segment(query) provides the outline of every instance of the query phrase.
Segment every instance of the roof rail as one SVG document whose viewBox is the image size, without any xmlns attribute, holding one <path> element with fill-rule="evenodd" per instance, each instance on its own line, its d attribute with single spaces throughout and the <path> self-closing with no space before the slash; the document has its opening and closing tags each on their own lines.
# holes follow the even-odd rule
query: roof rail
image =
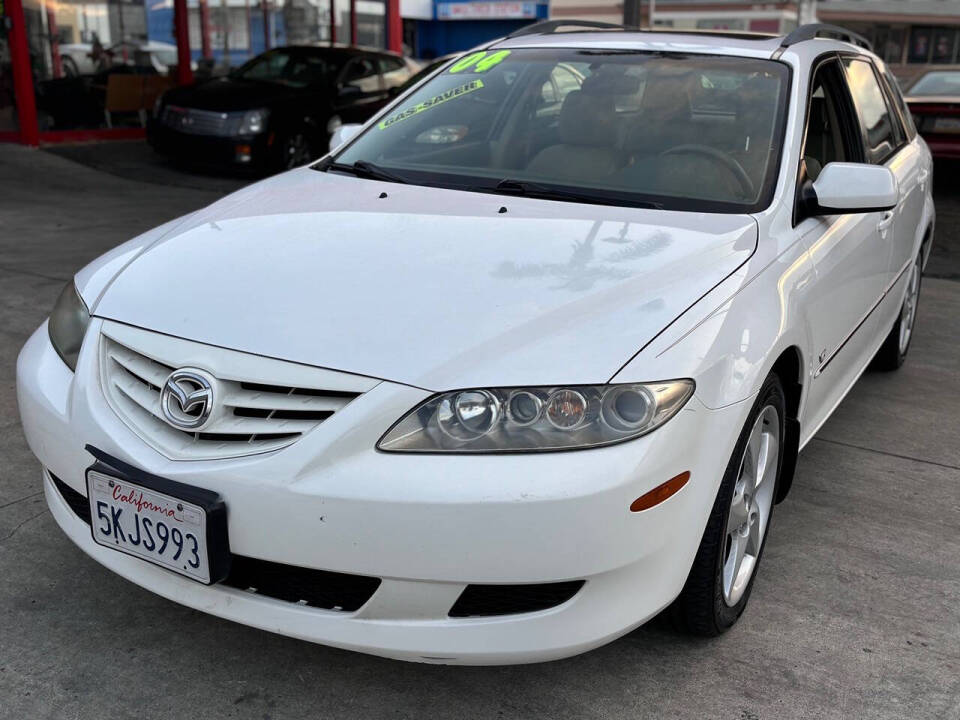
<svg viewBox="0 0 960 720">
<path fill-rule="evenodd" d="M 609 30 L 613 29 L 622 30 L 626 29 L 625 26 L 617 24 L 597 21 L 581 20 L 565 20 L 562 19 L 537 22 L 523 27 L 513 32 L 505 37 L 511 38 L 529 35 L 548 34 L 555 32 L 562 27 L 570 27 L 596 29 Z"/>
<path fill-rule="evenodd" d="M 871 43 L 864 37 L 843 27 L 829 24 L 813 23 L 800 26 L 785 37 L 780 48 L 785 48 L 797 43 L 821 37 L 826 37 L 848 42 L 860 46 L 870 51 L 874 50 Z"/>
</svg>

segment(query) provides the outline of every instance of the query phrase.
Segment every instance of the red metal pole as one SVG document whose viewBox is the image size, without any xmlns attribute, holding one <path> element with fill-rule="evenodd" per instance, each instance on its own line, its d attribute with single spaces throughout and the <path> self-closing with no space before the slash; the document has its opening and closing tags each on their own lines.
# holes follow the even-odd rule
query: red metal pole
<svg viewBox="0 0 960 720">
<path fill-rule="evenodd" d="M 335 0 L 330 0 L 330 42 L 332 46 L 336 42 L 336 6 Z"/>
<path fill-rule="evenodd" d="M 270 26 L 269 9 L 269 0 L 261 0 L 262 13 L 263 17 L 264 49 L 265 51 L 271 48 Z"/>
<path fill-rule="evenodd" d="M 14 86 L 15 99 L 17 108 L 20 139 L 21 143 L 34 146 L 39 145 L 39 134 L 31 65 L 23 9 L 21 0 L 6 0 L 6 13 L 12 25 L 8 35 L 8 40 Z"/>
<path fill-rule="evenodd" d="M 58 32 L 54 8 L 47 6 L 47 19 L 49 39 L 51 50 L 51 54 L 53 74 L 53 78 L 61 78 L 63 75 L 62 63 L 59 46 Z"/>
<path fill-rule="evenodd" d="M 402 19 L 400 13 L 400 4 L 399 0 L 386 0 L 387 19 L 388 49 L 394 52 L 402 53 L 403 49 L 403 30 Z"/>
<path fill-rule="evenodd" d="M 193 82 L 193 75 L 191 65 L 191 56 L 189 40 L 188 13 L 186 0 L 174 0 L 174 28 L 177 47 L 177 82 L 181 85 L 186 85 Z"/>
<path fill-rule="evenodd" d="M 210 24 L 208 0 L 199 0 L 199 11 L 200 21 L 201 43 L 202 55 L 205 59 L 209 59 L 213 57 L 210 40 Z"/>
<path fill-rule="evenodd" d="M 350 39 L 351 45 L 357 45 L 357 28 L 356 5 L 356 0 L 350 0 Z"/>
</svg>

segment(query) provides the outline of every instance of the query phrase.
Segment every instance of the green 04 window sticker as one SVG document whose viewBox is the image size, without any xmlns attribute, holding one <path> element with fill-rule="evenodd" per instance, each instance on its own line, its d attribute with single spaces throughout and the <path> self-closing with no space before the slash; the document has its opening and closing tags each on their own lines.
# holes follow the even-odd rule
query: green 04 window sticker
<svg viewBox="0 0 960 720">
<path fill-rule="evenodd" d="M 450 100 L 485 87 L 481 80 L 477 79 L 451 89 L 417 104 L 379 122 L 377 126 L 381 131 L 399 122 Z"/>
<path fill-rule="evenodd" d="M 470 54 L 456 62 L 449 68 L 448 73 L 455 74 L 466 71 L 481 73 L 485 72 L 500 63 L 510 55 L 510 50 L 500 50 L 489 55 L 487 51 L 481 51 Z"/>
</svg>

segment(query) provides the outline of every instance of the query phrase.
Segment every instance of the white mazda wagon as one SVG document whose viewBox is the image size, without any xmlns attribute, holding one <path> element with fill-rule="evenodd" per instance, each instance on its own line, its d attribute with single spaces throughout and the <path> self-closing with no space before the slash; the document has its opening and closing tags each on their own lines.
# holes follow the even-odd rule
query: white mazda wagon
<svg viewBox="0 0 960 720">
<path fill-rule="evenodd" d="M 18 399 L 26 438 L 40 461 L 49 510 L 68 537 L 97 562 L 155 593 L 223 618 L 310 641 L 407 660 L 471 664 L 530 662 L 574 655 L 608 642 L 666 610 L 681 631 L 716 636 L 743 614 L 770 533 L 774 506 L 788 495 L 798 454 L 869 365 L 893 370 L 904 362 L 914 329 L 921 274 L 934 229 L 931 160 L 891 75 L 862 39 L 830 26 L 804 26 L 786 37 L 639 31 L 555 21 L 534 25 L 445 64 L 360 128 L 342 126 L 321 161 L 261 182 L 122 244 L 76 274 L 18 358 Z"/>
</svg>

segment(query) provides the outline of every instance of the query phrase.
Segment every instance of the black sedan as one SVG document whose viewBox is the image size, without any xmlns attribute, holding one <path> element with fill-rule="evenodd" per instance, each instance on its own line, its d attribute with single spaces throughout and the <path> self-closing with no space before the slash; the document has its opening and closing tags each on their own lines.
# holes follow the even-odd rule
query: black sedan
<svg viewBox="0 0 960 720">
<path fill-rule="evenodd" d="M 254 58 L 229 75 L 170 90 L 159 99 L 148 129 L 148 141 L 158 152 L 187 161 L 246 167 L 259 171 L 276 171 L 300 165 L 326 152 L 330 135 L 342 124 L 363 122 L 392 99 L 416 69 L 402 57 L 384 51 L 335 46 L 293 46 L 270 50 Z"/>
<path fill-rule="evenodd" d="M 960 159 L 960 69 L 928 71 L 907 89 L 905 98 L 918 130 L 926 141 L 935 158 Z"/>
</svg>

